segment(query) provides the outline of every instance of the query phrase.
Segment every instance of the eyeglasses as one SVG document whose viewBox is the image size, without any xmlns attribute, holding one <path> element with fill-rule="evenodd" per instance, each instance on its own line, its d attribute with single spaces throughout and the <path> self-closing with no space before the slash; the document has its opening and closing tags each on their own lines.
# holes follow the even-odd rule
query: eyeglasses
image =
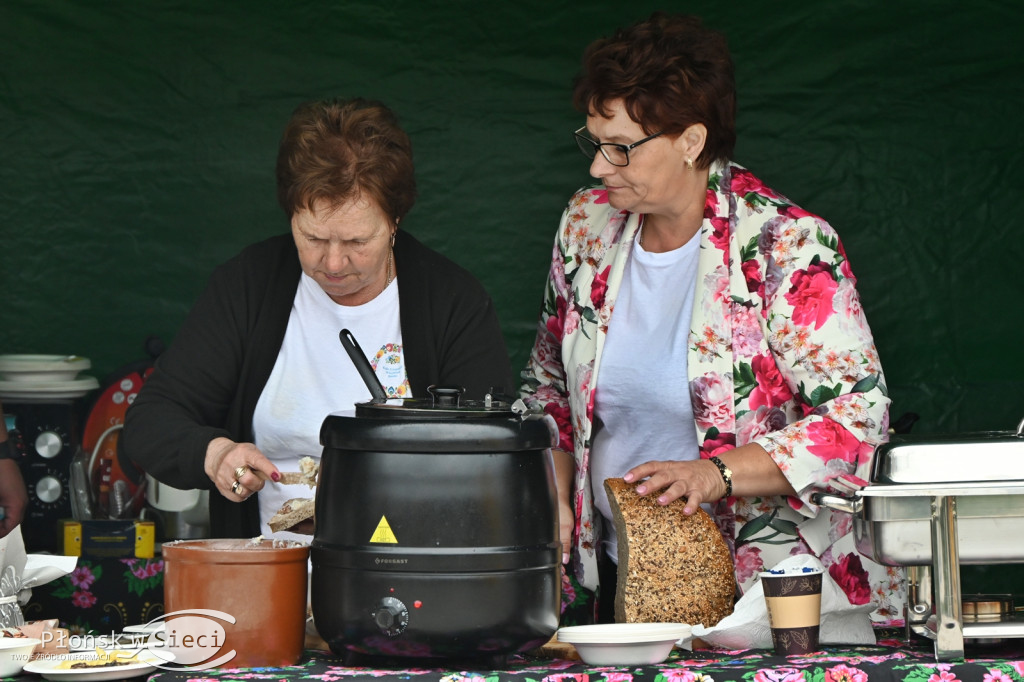
<svg viewBox="0 0 1024 682">
<path fill-rule="evenodd" d="M 599 149 L 604 157 L 611 165 L 622 167 L 629 165 L 629 152 L 639 146 L 661 135 L 661 131 L 628 145 L 614 143 L 599 143 L 583 134 L 586 129 L 586 125 L 573 132 L 580 151 L 588 158 L 593 159 Z"/>
</svg>

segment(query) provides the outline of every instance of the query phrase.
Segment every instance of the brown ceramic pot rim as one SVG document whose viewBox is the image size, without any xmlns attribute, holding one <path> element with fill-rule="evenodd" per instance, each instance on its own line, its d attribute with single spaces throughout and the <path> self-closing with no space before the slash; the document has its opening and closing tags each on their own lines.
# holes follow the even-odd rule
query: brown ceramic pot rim
<svg viewBox="0 0 1024 682">
<path fill-rule="evenodd" d="M 202 539 L 200 540 L 181 540 L 162 544 L 162 552 L 165 560 L 198 563 L 220 564 L 225 563 L 255 564 L 272 563 L 303 562 L 308 559 L 310 549 L 308 545 L 291 541 L 272 540 L 264 539 L 256 543 L 251 539 Z"/>
</svg>

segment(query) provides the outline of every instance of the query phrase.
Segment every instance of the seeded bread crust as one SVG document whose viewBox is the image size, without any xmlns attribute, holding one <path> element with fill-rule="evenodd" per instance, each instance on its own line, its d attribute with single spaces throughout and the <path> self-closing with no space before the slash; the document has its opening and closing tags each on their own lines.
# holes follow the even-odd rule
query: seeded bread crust
<svg viewBox="0 0 1024 682">
<path fill-rule="evenodd" d="M 604 481 L 618 538 L 618 560 L 615 614 L 616 622 L 676 622 L 711 627 L 733 611 L 735 592 L 735 572 L 730 552 L 716 525 L 708 514 L 701 509 L 689 516 L 683 514 L 685 502 L 682 498 L 664 506 L 657 504 L 655 495 L 640 496 L 635 493 L 635 485 L 618 478 Z"/>
</svg>

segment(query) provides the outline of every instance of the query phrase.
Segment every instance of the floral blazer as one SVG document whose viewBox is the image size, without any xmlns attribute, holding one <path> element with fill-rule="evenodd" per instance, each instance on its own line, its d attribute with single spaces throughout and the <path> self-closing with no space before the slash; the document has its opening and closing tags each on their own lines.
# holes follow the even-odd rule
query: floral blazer
<svg viewBox="0 0 1024 682">
<path fill-rule="evenodd" d="M 851 515 L 817 507 L 810 497 L 816 491 L 848 492 L 866 484 L 873 448 L 887 438 L 889 404 L 879 359 L 854 285 L 856 281 L 835 230 L 823 220 L 792 204 L 738 164 L 717 162 L 711 167 L 700 244 L 698 285 L 690 329 L 688 363 L 689 387 L 667 387 L 658 391 L 690 390 L 701 457 L 705 458 L 753 441 L 763 446 L 783 472 L 799 496 L 732 498 L 718 502 L 715 518 L 733 552 L 739 586 L 749 588 L 758 572 L 792 554 L 809 553 L 819 557 L 856 605 L 875 601 L 874 620 L 893 624 L 902 618 L 903 583 L 900 571 L 876 564 L 854 550 Z M 556 239 L 536 341 L 523 374 L 522 394 L 527 401 L 552 415 L 560 427 L 560 446 L 575 456 L 573 573 L 579 586 L 596 591 L 600 516 L 594 512 L 589 467 L 595 392 L 604 342 L 640 216 L 610 207 L 604 189 L 592 188 L 576 192 L 563 215 Z"/>
</svg>

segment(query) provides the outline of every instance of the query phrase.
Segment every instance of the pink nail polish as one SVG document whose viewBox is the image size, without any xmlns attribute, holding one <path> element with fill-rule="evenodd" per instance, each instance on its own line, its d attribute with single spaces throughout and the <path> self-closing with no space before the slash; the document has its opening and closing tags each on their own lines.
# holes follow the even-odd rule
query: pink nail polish
<svg viewBox="0 0 1024 682">
<path fill-rule="evenodd" d="M 279 472 L 275 471 L 271 475 L 272 480 L 275 482 L 279 481 L 281 476 Z"/>
</svg>

